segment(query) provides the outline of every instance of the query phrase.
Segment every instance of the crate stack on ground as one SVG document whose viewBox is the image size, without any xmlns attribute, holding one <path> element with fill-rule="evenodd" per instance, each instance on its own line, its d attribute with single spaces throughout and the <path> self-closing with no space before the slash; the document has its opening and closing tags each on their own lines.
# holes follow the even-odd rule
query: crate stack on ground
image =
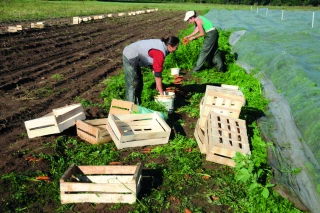
<svg viewBox="0 0 320 213">
<path fill-rule="evenodd" d="M 248 142 L 245 121 L 239 119 L 240 112 L 245 103 L 245 99 L 243 93 L 239 90 L 237 86 L 227 85 L 221 85 L 221 87 L 207 85 L 205 95 L 201 101 L 200 106 L 200 117 L 197 122 L 194 134 L 195 137 L 201 152 L 202 153 L 207 155 L 206 160 L 230 166 L 234 166 L 234 161 L 230 158 L 234 157 L 237 151 L 246 154 L 250 154 L 249 144 Z"/>
</svg>

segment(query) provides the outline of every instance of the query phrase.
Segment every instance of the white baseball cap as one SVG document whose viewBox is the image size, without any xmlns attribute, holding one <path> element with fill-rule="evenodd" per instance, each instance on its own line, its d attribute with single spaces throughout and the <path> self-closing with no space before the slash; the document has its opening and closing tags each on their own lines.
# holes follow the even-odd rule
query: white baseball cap
<svg viewBox="0 0 320 213">
<path fill-rule="evenodd" d="M 190 18 L 195 15 L 195 11 L 189 11 L 187 12 L 186 12 L 185 16 L 184 21 L 188 21 L 189 19 Z"/>
</svg>

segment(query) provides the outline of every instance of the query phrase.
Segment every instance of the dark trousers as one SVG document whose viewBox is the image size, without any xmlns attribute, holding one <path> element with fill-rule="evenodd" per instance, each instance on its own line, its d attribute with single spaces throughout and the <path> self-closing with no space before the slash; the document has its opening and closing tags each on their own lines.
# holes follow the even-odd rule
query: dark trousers
<svg viewBox="0 0 320 213">
<path fill-rule="evenodd" d="M 141 95 L 143 87 L 143 77 L 141 72 L 141 68 L 139 65 L 138 61 L 133 61 L 135 60 L 129 61 L 123 54 L 123 62 L 125 75 L 126 91 L 126 100 L 134 103 L 135 104 L 140 105 L 141 103 Z"/>
<path fill-rule="evenodd" d="M 210 65 L 216 67 L 218 71 L 223 71 L 223 64 L 220 53 L 218 47 L 218 41 L 219 37 L 218 30 L 216 29 L 209 32 L 205 34 L 203 45 L 198 58 L 196 64 L 193 69 L 194 73 L 195 72 L 199 71 L 205 62 L 205 61 L 209 62 Z"/>
</svg>

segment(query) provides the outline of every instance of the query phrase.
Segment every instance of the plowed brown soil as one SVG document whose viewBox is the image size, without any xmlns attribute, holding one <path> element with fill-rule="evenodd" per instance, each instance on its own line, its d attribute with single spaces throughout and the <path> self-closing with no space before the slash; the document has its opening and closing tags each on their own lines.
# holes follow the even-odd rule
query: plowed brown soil
<svg viewBox="0 0 320 213">
<path fill-rule="evenodd" d="M 78 25 L 66 25 L 50 27 L 42 29 L 32 29 L 12 34 L 0 34 L 0 101 L 1 105 L 0 112 L 0 132 L 1 136 L 0 157 L 0 174 L 24 169 L 23 163 L 19 162 L 19 157 L 13 154 L 22 149 L 34 149 L 43 141 L 43 137 L 30 140 L 26 135 L 24 121 L 37 118 L 50 112 L 55 108 L 61 107 L 67 104 L 71 104 L 82 98 L 96 103 L 104 101 L 98 96 L 105 85 L 99 83 L 110 76 L 115 75 L 122 69 L 122 51 L 124 46 L 141 39 L 158 38 L 176 35 L 178 31 L 187 27 L 183 20 L 183 12 L 170 12 L 158 11 L 158 12 L 135 16 L 117 17 L 82 23 Z M 87 113 L 98 117 L 100 112 L 90 109 Z M 44 138 L 50 140 L 49 136 Z"/>
<path fill-rule="evenodd" d="M 97 103 L 103 103 L 103 99 L 98 96 L 107 85 L 100 83 L 110 76 L 119 74 L 122 69 L 122 51 L 125 46 L 135 41 L 143 39 L 158 38 L 177 35 L 179 31 L 184 29 L 188 26 L 183 20 L 184 12 L 174 11 L 158 11 L 158 12 L 135 16 L 117 17 L 82 23 L 78 25 L 68 25 L 64 24 L 47 27 L 43 29 L 30 29 L 15 33 L 0 34 L 0 171 L 0 175 L 12 172 L 16 173 L 31 170 L 49 170 L 48 166 L 42 161 L 31 167 L 23 150 L 28 150 L 34 152 L 47 152 L 43 144 L 54 140 L 60 135 L 45 136 L 32 139 L 28 139 L 23 121 L 38 118 L 50 112 L 55 108 L 78 102 L 83 99 Z M 106 111 L 95 107 L 91 107 L 86 110 L 87 119 L 106 116 Z M 47 206 L 39 206 L 35 203 L 31 212 L 54 212 L 56 207 L 53 202 Z M 89 209 L 93 209 L 91 204 L 77 204 L 72 211 L 85 212 Z M 95 205 L 95 212 L 110 212 L 109 205 Z M 181 132 L 188 136 L 192 137 L 194 131 L 181 128 Z M 131 209 L 125 206 L 113 212 L 127 212 Z M 214 210 L 221 213 L 228 208 L 224 206 L 219 206 Z M 4 198 L 9 194 L 2 194 Z M 175 133 L 180 130 L 176 127 Z M 198 201 L 200 207 L 202 201 Z M 191 122 L 186 119 L 186 123 Z M 64 132 L 60 134 L 68 134 Z"/>
</svg>

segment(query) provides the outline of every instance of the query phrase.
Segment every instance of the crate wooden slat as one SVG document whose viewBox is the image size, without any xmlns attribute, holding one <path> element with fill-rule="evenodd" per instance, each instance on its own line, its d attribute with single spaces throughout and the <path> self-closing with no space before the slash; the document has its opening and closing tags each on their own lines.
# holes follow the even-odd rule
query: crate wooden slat
<svg viewBox="0 0 320 213">
<path fill-rule="evenodd" d="M 208 152 L 207 150 L 206 160 L 225 165 L 233 167 L 235 167 L 235 163 L 233 159 L 232 161 L 232 157 L 234 157 L 236 153 L 236 151 L 223 148 L 217 146 L 213 146 Z"/>
<path fill-rule="evenodd" d="M 82 203 L 86 202 L 93 203 L 132 203 L 136 202 L 136 198 L 141 188 L 142 172 L 142 166 L 140 162 L 137 165 L 131 166 L 124 165 L 120 166 L 77 166 L 73 163 L 62 176 L 60 179 L 60 195 L 62 204 L 71 203 Z"/>
<path fill-rule="evenodd" d="M 35 137 L 47 135 L 60 133 L 71 126 L 75 125 L 76 120 L 84 120 L 85 116 L 83 108 L 81 104 L 74 104 L 70 105 L 52 110 L 54 111 L 42 117 L 24 122 L 27 132 L 29 138 L 33 138 Z"/>
<path fill-rule="evenodd" d="M 204 137 L 208 137 L 207 136 L 206 132 L 201 129 L 199 125 L 199 119 L 198 119 L 194 133 L 194 136 L 196 140 L 201 153 L 204 154 L 206 153 L 206 138 Z M 204 129 L 207 131 L 207 128 Z"/>
<path fill-rule="evenodd" d="M 77 133 L 78 136 L 82 139 L 92 144 L 99 144 L 108 142 L 112 140 L 111 136 L 106 128 L 107 121 L 107 117 L 102 119 L 88 120 L 83 121 L 79 120 L 76 121 Z"/>
<path fill-rule="evenodd" d="M 130 147 L 136 147 L 141 146 L 163 144 L 168 143 L 169 138 L 171 129 L 158 113 L 154 112 L 155 113 L 143 114 L 125 114 L 119 115 L 109 114 L 107 126 L 107 129 L 113 140 L 118 149 Z"/>
<path fill-rule="evenodd" d="M 136 104 L 135 106 L 133 102 L 125 101 L 121 100 L 113 99 L 111 103 L 111 104 L 110 108 L 109 113 L 114 114 L 130 114 L 134 112 L 134 111 L 138 111 L 138 108 Z"/>
<path fill-rule="evenodd" d="M 240 88 L 238 86 L 234 85 L 221 84 L 221 88 L 230 89 L 238 90 Z"/>
<path fill-rule="evenodd" d="M 204 126 L 208 116 L 211 111 L 215 111 L 215 112 L 224 114 L 232 117 L 237 118 L 239 117 L 241 111 L 241 107 L 245 104 L 245 99 L 241 91 L 239 90 L 224 88 L 213 86 L 207 85 L 205 95 L 203 101 L 201 101 L 200 106 L 201 111 L 200 118 L 200 128 L 204 129 Z"/>
</svg>

